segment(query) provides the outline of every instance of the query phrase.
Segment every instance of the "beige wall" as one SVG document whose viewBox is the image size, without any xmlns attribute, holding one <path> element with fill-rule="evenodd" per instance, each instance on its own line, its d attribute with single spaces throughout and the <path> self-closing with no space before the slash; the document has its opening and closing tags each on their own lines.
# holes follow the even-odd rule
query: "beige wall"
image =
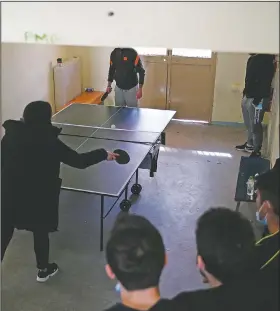
<svg viewBox="0 0 280 311">
<path fill-rule="evenodd" d="M 65 50 L 65 57 L 67 58 L 71 58 L 75 56 L 80 57 L 82 65 L 82 87 L 84 88 L 88 87 L 92 87 L 91 82 L 91 71 L 89 67 L 90 59 L 90 54 L 91 48 L 87 47 L 68 46 Z"/>
<path fill-rule="evenodd" d="M 114 48 L 106 47 L 67 47 L 67 57 L 71 57 L 76 56 L 80 57 L 82 62 L 83 78 L 83 87 L 92 87 L 98 91 L 105 91 L 107 86 L 108 70 L 109 70 L 110 56 L 111 53 Z M 106 105 L 114 105 L 114 90 L 106 100 Z"/>
<path fill-rule="evenodd" d="M 16 44 L 1 43 L 1 48 L 2 52 L 1 59 L 1 115 L 2 121 L 11 118 L 17 119 L 21 117 L 24 108 L 29 102 L 37 100 L 44 100 L 50 102 L 53 106 L 54 100 L 52 63 L 55 63 L 58 57 L 65 57 L 66 51 L 65 47 L 50 45 Z"/>
<path fill-rule="evenodd" d="M 12 119 L 17 119 L 21 117 L 24 107 L 30 102 L 36 100 L 45 100 L 54 105 L 54 92 L 52 64 L 55 64 L 58 57 L 67 58 L 75 56 L 81 57 L 82 65 L 82 69 L 83 87 L 93 87 L 97 90 L 104 91 L 107 85 L 107 80 L 109 65 L 109 59 L 112 48 L 99 48 L 64 46 L 29 44 L 22 44 L 2 43 L 1 70 L 1 120 Z M 114 104 L 114 91 L 107 99 L 105 104 L 109 105 Z"/>
<path fill-rule="evenodd" d="M 90 56 L 89 69 L 91 72 L 90 80 L 94 88 L 98 90 L 103 91 L 106 89 L 107 83 L 108 73 L 110 61 L 110 55 L 112 51 L 115 48 L 105 47 L 93 47 L 95 48 L 90 48 Z M 108 105 L 113 105 L 114 103 L 114 87 L 112 92 L 108 97 L 106 101 L 107 106 Z"/>
<path fill-rule="evenodd" d="M 276 73 L 274 81 L 274 85 L 275 89 L 274 94 L 271 111 L 269 120 L 268 131 L 268 153 L 270 157 L 272 165 L 274 165 L 276 159 L 279 158 L 279 66 L 278 69 Z"/>
</svg>

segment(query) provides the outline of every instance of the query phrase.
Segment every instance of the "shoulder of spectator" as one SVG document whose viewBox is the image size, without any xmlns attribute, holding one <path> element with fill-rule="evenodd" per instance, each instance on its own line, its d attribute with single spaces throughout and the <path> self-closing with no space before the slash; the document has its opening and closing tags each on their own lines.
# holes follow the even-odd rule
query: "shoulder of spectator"
<svg viewBox="0 0 280 311">
<path fill-rule="evenodd" d="M 106 311 L 120 311 L 124 309 L 123 305 L 118 303 L 119 304 L 115 304 L 115 305 L 110 307 L 110 308 L 103 310 Z"/>
</svg>

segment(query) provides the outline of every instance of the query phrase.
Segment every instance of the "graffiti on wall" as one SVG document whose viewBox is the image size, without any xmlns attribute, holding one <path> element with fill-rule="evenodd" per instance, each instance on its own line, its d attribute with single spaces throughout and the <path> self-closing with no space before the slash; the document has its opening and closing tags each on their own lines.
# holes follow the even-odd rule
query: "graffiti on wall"
<svg viewBox="0 0 280 311">
<path fill-rule="evenodd" d="M 24 34 L 24 40 L 25 42 L 36 43 L 45 43 L 52 44 L 57 43 L 58 39 L 56 35 L 55 34 L 51 34 L 51 35 L 45 33 L 41 34 L 33 33 L 35 32 L 26 31 Z"/>
</svg>

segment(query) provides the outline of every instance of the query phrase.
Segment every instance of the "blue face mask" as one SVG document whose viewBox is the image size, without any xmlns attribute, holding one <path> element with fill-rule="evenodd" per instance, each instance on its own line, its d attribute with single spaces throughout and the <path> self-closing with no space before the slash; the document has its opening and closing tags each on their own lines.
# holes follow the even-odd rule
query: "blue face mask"
<svg viewBox="0 0 280 311">
<path fill-rule="evenodd" d="M 119 293 L 121 291 L 121 287 L 119 283 L 117 283 L 115 287 L 115 291 Z"/>
<path fill-rule="evenodd" d="M 267 220 L 265 216 L 263 219 L 260 219 L 260 214 L 257 210 L 256 215 L 256 219 L 257 221 L 265 226 L 267 226 Z"/>
</svg>

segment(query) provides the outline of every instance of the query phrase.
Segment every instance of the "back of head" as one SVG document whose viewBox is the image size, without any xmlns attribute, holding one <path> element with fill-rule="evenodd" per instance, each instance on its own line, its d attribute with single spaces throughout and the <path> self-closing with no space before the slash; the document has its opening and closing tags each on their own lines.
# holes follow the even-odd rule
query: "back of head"
<svg viewBox="0 0 280 311">
<path fill-rule="evenodd" d="M 127 291 L 140 290 L 159 286 L 159 281 L 165 262 L 165 250 L 162 238 L 157 229 L 146 219 L 140 216 L 125 214 L 121 214 L 116 221 L 106 248 L 106 252 L 107 262 L 118 280 Z"/>
<path fill-rule="evenodd" d="M 218 280 L 224 284 L 240 279 L 244 278 L 255 271 L 255 267 L 252 264 L 254 258 L 255 242 L 254 234 L 250 222 L 238 213 L 225 208 L 212 208 L 204 213 L 198 220 L 196 232 L 196 239 L 198 255 L 201 256 L 205 264 L 205 270 L 212 275 Z"/>
<path fill-rule="evenodd" d="M 260 191 L 261 204 L 265 201 L 269 201 L 273 209 L 274 214 L 278 216 L 279 218 L 280 201 L 279 197 L 280 193 L 280 188 L 279 177 L 280 179 L 279 170 L 279 161 L 278 161 L 274 168 L 268 172 L 265 173 L 257 177 L 256 184 L 256 189 Z"/>
<path fill-rule="evenodd" d="M 52 110 L 51 106 L 48 102 L 40 101 L 36 101 L 29 103 L 25 108 L 23 114 L 23 119 L 24 121 L 27 125 L 38 126 L 44 125 L 51 124 Z"/>
</svg>

